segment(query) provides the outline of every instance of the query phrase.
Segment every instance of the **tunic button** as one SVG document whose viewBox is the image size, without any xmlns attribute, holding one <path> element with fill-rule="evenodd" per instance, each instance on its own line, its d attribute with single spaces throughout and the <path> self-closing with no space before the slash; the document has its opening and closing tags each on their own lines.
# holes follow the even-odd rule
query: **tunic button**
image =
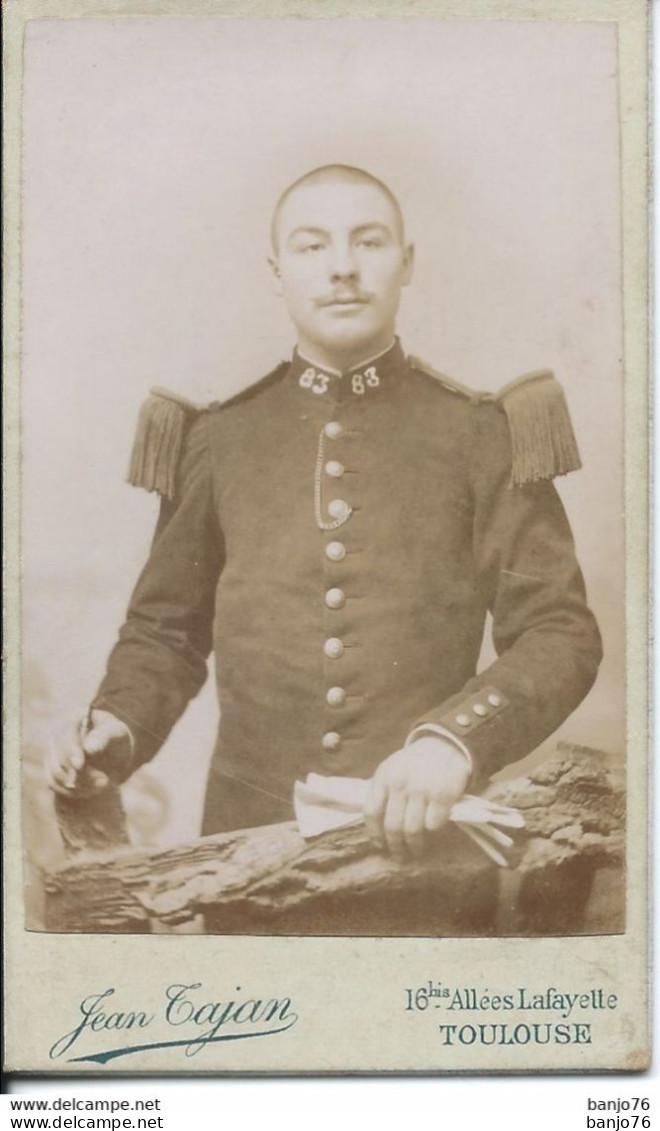
<svg viewBox="0 0 660 1131">
<path fill-rule="evenodd" d="M 335 732 L 326 732 L 322 738 L 322 745 L 325 750 L 332 751 L 338 749 L 341 744 L 341 737 L 339 733 Z"/>
<path fill-rule="evenodd" d="M 332 561 L 338 562 L 344 559 L 346 555 L 346 548 L 344 544 L 338 541 L 334 541 L 327 544 L 325 548 L 326 557 Z"/>
<path fill-rule="evenodd" d="M 496 707 L 500 707 L 502 704 L 502 700 L 500 696 L 494 693 L 488 694 L 488 701 L 491 706 Z"/>
<path fill-rule="evenodd" d="M 338 638 L 328 638 L 324 644 L 324 652 L 327 657 L 333 659 L 339 658 L 343 655 L 344 649 L 343 642 Z"/>
<path fill-rule="evenodd" d="M 330 476 L 334 478 L 339 478 L 343 476 L 345 469 L 343 465 L 339 461 L 331 460 L 325 464 L 325 472 Z"/>
<path fill-rule="evenodd" d="M 459 714 L 455 717 L 455 721 L 460 727 L 465 727 L 469 726 L 471 721 L 469 716 L 466 714 Z"/>
<path fill-rule="evenodd" d="M 487 716 L 488 712 L 487 708 L 481 703 L 477 703 L 473 705 L 473 711 L 477 716 L 482 717 Z"/>
<path fill-rule="evenodd" d="M 327 606 L 332 609 L 339 609 L 343 607 L 345 603 L 345 594 L 343 590 L 339 588 L 332 588 L 326 592 L 325 601 Z"/>
<path fill-rule="evenodd" d="M 341 423 L 336 421 L 329 421 L 324 427 L 324 432 L 327 437 L 331 439 L 338 439 L 342 434 L 344 429 Z"/>
<path fill-rule="evenodd" d="M 348 503 L 342 499 L 333 499 L 328 505 L 328 511 L 332 518 L 339 519 L 343 519 L 347 517 L 351 509 Z"/>
<path fill-rule="evenodd" d="M 329 706 L 334 707 L 340 707 L 344 705 L 346 698 L 346 691 L 341 687 L 332 687 L 327 691 L 326 700 Z"/>
</svg>

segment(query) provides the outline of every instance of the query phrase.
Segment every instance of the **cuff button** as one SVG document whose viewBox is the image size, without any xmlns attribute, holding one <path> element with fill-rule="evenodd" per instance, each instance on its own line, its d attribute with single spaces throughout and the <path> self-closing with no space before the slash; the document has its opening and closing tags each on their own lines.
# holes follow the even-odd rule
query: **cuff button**
<svg viewBox="0 0 660 1131">
<path fill-rule="evenodd" d="M 494 693 L 488 694 L 488 703 L 492 706 L 497 708 L 502 705 L 502 700 L 500 696 Z"/>
<path fill-rule="evenodd" d="M 488 715 L 488 709 L 481 703 L 474 704 L 472 709 L 474 714 L 482 718 Z"/>
<path fill-rule="evenodd" d="M 462 713 L 455 716 L 455 721 L 458 725 L 462 727 L 466 727 L 470 725 L 471 721 L 470 717 L 466 714 Z"/>
</svg>

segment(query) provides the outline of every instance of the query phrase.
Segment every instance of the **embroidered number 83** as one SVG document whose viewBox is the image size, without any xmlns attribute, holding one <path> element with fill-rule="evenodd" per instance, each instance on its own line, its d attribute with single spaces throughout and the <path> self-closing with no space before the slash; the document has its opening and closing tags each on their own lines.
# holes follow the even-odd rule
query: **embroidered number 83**
<svg viewBox="0 0 660 1131">
<path fill-rule="evenodd" d="M 312 368 L 308 368 L 299 379 L 299 383 L 302 387 L 309 388 L 316 394 L 322 394 L 327 391 L 329 383 L 329 377 L 323 373 L 318 373 Z"/>
<path fill-rule="evenodd" d="M 375 367 L 372 366 L 365 370 L 364 375 L 359 373 L 353 375 L 352 380 L 352 388 L 354 393 L 360 395 L 364 394 L 366 390 L 366 386 L 373 388 L 379 386 L 380 382 Z"/>
</svg>

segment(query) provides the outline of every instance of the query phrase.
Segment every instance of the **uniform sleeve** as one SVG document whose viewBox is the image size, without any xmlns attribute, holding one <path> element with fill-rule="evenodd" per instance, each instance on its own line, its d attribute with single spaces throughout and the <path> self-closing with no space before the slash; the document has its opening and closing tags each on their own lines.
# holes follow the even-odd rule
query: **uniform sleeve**
<svg viewBox="0 0 660 1131">
<path fill-rule="evenodd" d="M 134 757 L 125 777 L 157 752 L 192 697 L 198 693 L 207 676 L 207 660 L 212 644 L 215 591 L 224 560 L 223 542 L 214 504 L 206 419 L 201 415 L 190 427 L 179 467 L 179 488 L 175 501 L 163 500 L 150 555 L 131 598 L 125 622 L 109 658 L 106 673 L 93 704 L 116 715 L 128 725 L 134 740 Z"/>
<path fill-rule="evenodd" d="M 482 598 L 493 616 L 493 640 L 498 659 L 453 696 L 416 723 L 416 727 L 431 723 L 455 736 L 470 752 L 478 779 L 489 776 L 507 764 L 525 756 L 551 734 L 580 703 L 595 680 L 602 653 L 600 635 L 594 617 L 586 604 L 584 580 L 576 559 L 572 534 L 560 499 L 551 480 L 511 486 L 511 443 L 506 419 L 493 405 L 481 405 L 471 408 L 472 454 L 471 475 L 474 505 L 473 546 L 476 579 Z"/>
</svg>

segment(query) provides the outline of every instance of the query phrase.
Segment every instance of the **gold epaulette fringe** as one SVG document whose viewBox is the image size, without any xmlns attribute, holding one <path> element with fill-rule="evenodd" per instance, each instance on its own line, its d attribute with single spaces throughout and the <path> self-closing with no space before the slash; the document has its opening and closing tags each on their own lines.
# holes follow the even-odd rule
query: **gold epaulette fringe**
<svg viewBox="0 0 660 1131">
<path fill-rule="evenodd" d="M 176 477 L 187 425 L 202 410 L 192 402 L 165 389 L 155 387 L 150 390 L 150 394 L 140 409 L 127 477 L 129 483 L 151 492 L 157 492 L 167 499 L 173 499 L 176 492 Z"/>
<path fill-rule="evenodd" d="M 437 379 L 445 389 L 469 400 L 474 405 L 493 403 L 507 416 L 512 442 L 512 485 L 517 486 L 566 474 L 582 466 L 575 436 L 563 389 L 551 370 L 546 369 L 530 372 L 507 384 L 496 394 L 475 391 L 435 370 L 424 361 L 411 356 L 408 361 L 415 368 Z"/>
<path fill-rule="evenodd" d="M 506 413 L 512 441 L 512 484 L 516 486 L 565 474 L 581 467 L 580 455 L 563 389 L 551 370 L 538 370 L 525 375 L 504 386 L 494 397 L 494 403 Z"/>
</svg>

